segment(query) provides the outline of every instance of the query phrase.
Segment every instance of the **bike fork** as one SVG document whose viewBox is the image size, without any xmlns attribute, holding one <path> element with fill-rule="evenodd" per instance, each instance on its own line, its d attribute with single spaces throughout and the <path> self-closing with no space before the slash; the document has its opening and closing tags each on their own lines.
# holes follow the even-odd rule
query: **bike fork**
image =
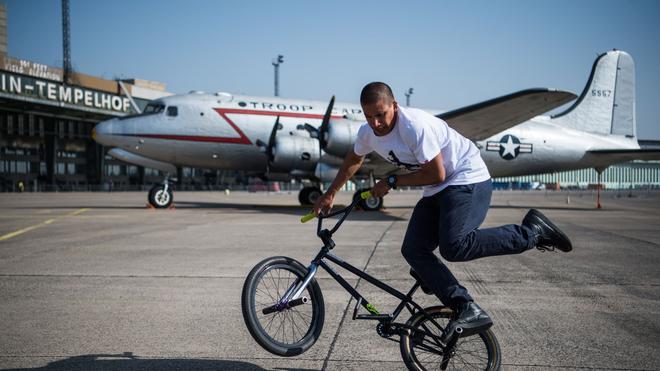
<svg viewBox="0 0 660 371">
<path fill-rule="evenodd" d="M 313 263 L 308 267 L 308 273 L 301 283 L 298 279 L 290 286 L 282 297 L 280 302 L 291 302 L 298 299 L 302 293 L 306 288 L 317 273 L 318 265 L 319 264 Z"/>
</svg>

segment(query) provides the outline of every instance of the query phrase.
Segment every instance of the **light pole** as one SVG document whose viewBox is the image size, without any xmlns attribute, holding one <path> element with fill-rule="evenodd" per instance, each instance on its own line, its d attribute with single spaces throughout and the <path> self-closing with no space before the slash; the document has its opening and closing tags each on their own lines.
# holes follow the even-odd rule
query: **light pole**
<svg viewBox="0 0 660 371">
<path fill-rule="evenodd" d="M 283 55 L 278 55 L 278 57 L 273 59 L 272 62 L 273 67 L 274 65 L 274 85 L 275 97 L 279 96 L 279 65 L 284 62 L 283 61 Z"/>
<path fill-rule="evenodd" d="M 410 97 L 413 93 L 413 88 L 409 88 L 407 92 L 405 93 L 406 99 L 406 106 L 410 106 Z"/>
</svg>

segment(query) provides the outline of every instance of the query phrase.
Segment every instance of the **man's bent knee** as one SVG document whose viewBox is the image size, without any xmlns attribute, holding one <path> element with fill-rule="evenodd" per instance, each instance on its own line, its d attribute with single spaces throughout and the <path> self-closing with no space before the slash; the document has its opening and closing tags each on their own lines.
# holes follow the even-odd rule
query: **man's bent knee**
<svg viewBox="0 0 660 371">
<path fill-rule="evenodd" d="M 468 247 L 468 243 L 466 239 L 455 239 L 453 241 L 441 244 L 439 249 L 441 255 L 446 261 L 453 262 L 458 262 L 465 261 L 465 251 Z"/>
</svg>

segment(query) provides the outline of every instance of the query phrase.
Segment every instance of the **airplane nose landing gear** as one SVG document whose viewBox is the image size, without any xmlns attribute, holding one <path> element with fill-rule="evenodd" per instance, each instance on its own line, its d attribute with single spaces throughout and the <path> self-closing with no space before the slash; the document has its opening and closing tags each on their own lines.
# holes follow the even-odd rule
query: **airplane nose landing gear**
<svg viewBox="0 0 660 371">
<path fill-rule="evenodd" d="M 153 186 L 149 192 L 148 196 L 148 200 L 149 204 L 155 208 L 168 208 L 172 205 L 173 199 L 173 193 L 171 188 L 168 182 L 164 182 L 164 184 L 160 184 Z"/>
<path fill-rule="evenodd" d="M 298 197 L 301 205 L 314 205 L 317 199 L 322 195 L 322 191 L 317 187 L 304 187 L 299 193 Z"/>
</svg>

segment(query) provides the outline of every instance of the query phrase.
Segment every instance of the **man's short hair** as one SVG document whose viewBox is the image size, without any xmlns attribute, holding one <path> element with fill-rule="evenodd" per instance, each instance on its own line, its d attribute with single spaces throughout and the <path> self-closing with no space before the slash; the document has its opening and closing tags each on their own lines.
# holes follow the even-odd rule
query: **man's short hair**
<svg viewBox="0 0 660 371">
<path fill-rule="evenodd" d="M 371 82 L 365 86 L 362 90 L 360 98 L 360 103 L 363 105 L 376 103 L 380 101 L 383 101 L 388 104 L 394 101 L 395 99 L 391 89 L 388 85 L 382 82 Z"/>
</svg>

